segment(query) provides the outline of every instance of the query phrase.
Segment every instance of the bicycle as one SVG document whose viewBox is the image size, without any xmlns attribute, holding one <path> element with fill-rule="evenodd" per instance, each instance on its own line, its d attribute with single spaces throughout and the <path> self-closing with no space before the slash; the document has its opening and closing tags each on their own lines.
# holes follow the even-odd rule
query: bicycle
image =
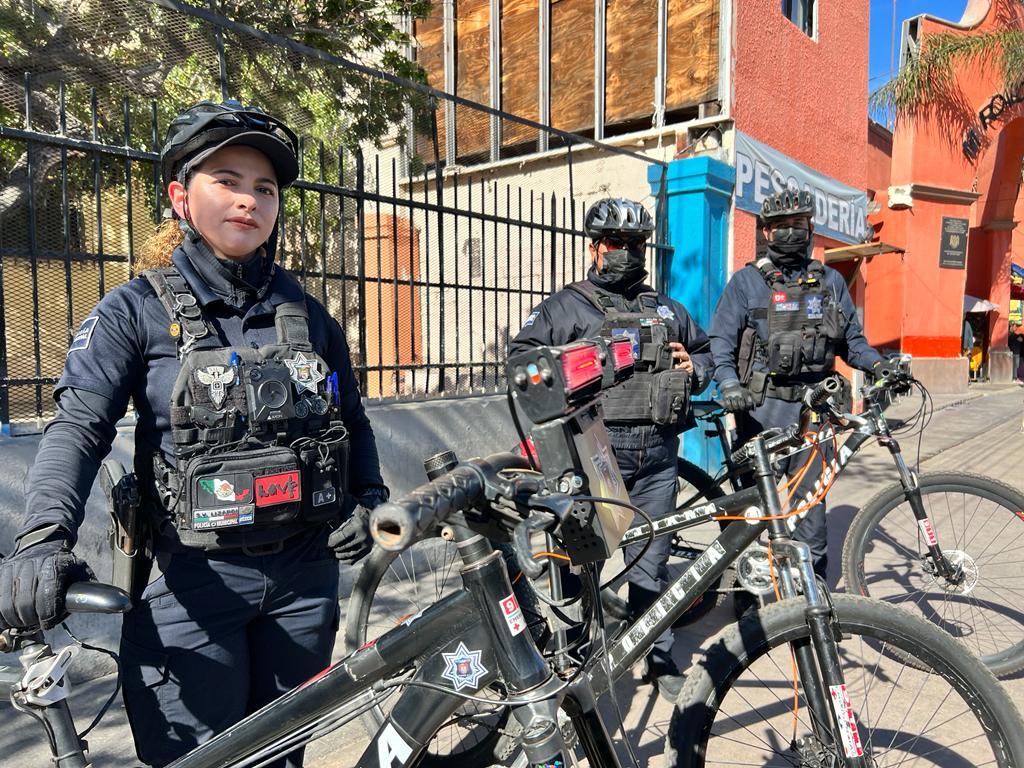
<svg viewBox="0 0 1024 768">
<path fill-rule="evenodd" d="M 910 608 L 967 643 L 998 678 L 1024 669 L 1024 612 L 1020 608 L 1019 594 L 1024 586 L 1015 566 L 1024 560 L 1024 494 L 1002 481 L 974 473 L 947 471 L 917 474 L 908 467 L 895 433 L 884 415 L 885 403 L 917 386 L 924 402 L 904 428 L 923 430 L 929 419 L 927 390 L 910 376 L 909 358 L 899 359 L 880 382 L 862 389 L 863 412 L 856 418 L 832 408 L 825 416 L 844 429 L 856 429 L 829 470 L 839 476 L 853 457 L 871 439 L 886 448 L 896 467 L 897 480 L 881 489 L 855 513 L 843 543 L 842 571 L 847 590 Z M 715 402 L 695 404 L 707 437 L 717 438 L 725 456 L 723 472 L 716 478 L 680 457 L 679 461 L 680 487 L 690 489 L 678 506 L 682 508 L 726 494 L 725 483 L 737 489 L 743 486 L 742 471 L 732 461 L 724 410 Z M 768 592 L 763 549 L 755 549 L 738 567 L 738 587 L 760 596 Z M 692 552 L 695 543 L 677 538 L 673 552 Z"/>
<path fill-rule="evenodd" d="M 446 560 L 442 568 L 430 568 L 432 558 L 451 549 L 432 538 L 396 557 L 393 551 L 377 551 L 364 566 L 350 603 L 347 640 L 361 644 L 374 638 L 376 630 L 424 610 L 424 604 L 461 591 L 455 564 Z M 676 580 L 652 608 L 622 632 L 607 653 L 608 669 L 591 672 L 593 695 L 598 696 L 645 654 L 654 638 L 680 618 L 688 606 L 731 566 L 745 549 L 770 527 L 784 526 L 781 516 L 767 515 L 774 520 L 732 523 L 713 544 L 693 560 L 690 568 Z M 794 627 L 803 621 L 800 605 L 785 601 L 740 624 L 716 648 L 733 649 L 716 653 L 712 666 L 720 671 L 698 683 L 691 671 L 673 723 L 691 716 L 696 708 L 707 707 L 713 721 L 717 709 L 705 696 L 717 697 L 720 686 L 728 686 L 735 673 L 747 670 L 746 661 L 736 661 L 731 667 L 716 656 L 729 655 L 741 647 L 759 649 L 754 655 L 774 652 L 783 638 L 802 631 Z M 437 765 L 457 757 L 462 765 L 484 765 L 509 759 L 515 751 L 514 727 L 507 726 L 494 702 L 476 696 L 469 711 L 463 710 L 450 719 L 444 744 L 435 743 L 421 758 L 421 764 Z M 763 500 L 769 484 L 767 473 L 758 488 L 748 489 L 657 522 L 655 535 L 669 535 L 706 521 L 747 512 L 752 507 L 773 508 Z M 928 625 L 881 606 L 836 595 L 827 599 L 843 613 L 853 612 L 858 618 L 850 624 L 854 636 L 864 639 L 863 631 L 852 628 L 865 621 L 880 636 L 893 640 L 890 624 L 910 621 L 914 631 Z M 934 669 L 936 665 L 919 657 L 923 651 L 914 641 L 880 652 L 885 661 L 907 669 L 908 661 Z M 768 442 L 774 452 L 799 444 L 796 429 L 751 441 L 751 446 Z M 382 577 L 407 569 L 411 580 L 397 579 L 414 592 L 382 588 Z M 927 646 L 942 637 L 942 647 L 965 659 L 965 651 L 929 626 Z M 642 525 L 627 530 L 620 546 L 650 534 L 650 527 Z M 386 706 L 370 709 L 375 728 L 390 721 Z M 684 755 L 703 754 L 702 741 L 684 741 Z M 682 726 L 674 726 L 671 739 L 682 738 Z M 858 611 L 870 604 L 871 618 L 863 618 Z M 552 664 L 557 663 L 561 647 L 551 651 Z M 688 581 L 700 573 L 699 586 L 691 587 Z M 430 573 L 432 583 L 414 575 Z M 529 561 L 518 558 L 524 572 Z M 773 476 L 769 486 L 774 499 L 775 489 Z M 706 732 L 703 740 L 716 733 L 713 729 Z M 880 621 L 886 629 L 874 626 Z"/>
<path fill-rule="evenodd" d="M 173 763 L 173 768 L 258 767 L 357 717 L 402 691 L 356 765 L 387 768 L 420 764 L 424 749 L 466 701 L 509 708 L 520 729 L 516 747 L 530 765 L 566 765 L 572 752 L 564 736 L 574 738 L 592 766 L 621 766 L 596 700 L 749 544 L 769 530 L 781 601 L 725 632 L 699 667 L 691 671 L 672 718 L 666 752 L 669 765 L 706 765 L 724 750 L 728 761 L 736 759 L 728 728 L 737 720 L 729 710 L 718 720 L 733 690 L 744 694 L 747 675 L 764 676 L 769 701 L 752 712 L 767 719 L 763 737 L 747 721 L 740 725 L 771 750 L 778 717 L 793 719 L 793 736 L 780 754 L 805 766 L 878 766 L 882 758 L 919 757 L 936 765 L 993 764 L 1007 768 L 1024 764 L 1024 722 L 992 675 L 953 639 L 925 621 L 868 598 L 830 595 L 815 580 L 806 545 L 789 541 L 771 467 L 771 454 L 794 444 L 795 434 L 757 436 L 746 448 L 757 486 L 708 505 L 706 517 L 738 516 L 639 620 L 611 643 L 604 632 L 596 564 L 617 546 L 626 526 L 616 508 L 633 509 L 614 485 L 617 474 L 598 407 L 582 395 L 567 414 L 544 423 L 543 475 L 509 453 L 465 462 L 396 502 L 383 504 L 372 513 L 371 531 L 378 546 L 398 551 L 439 530 L 459 546 L 462 588 L 431 605 Z M 531 534 L 549 535 L 582 570 L 587 600 L 586 643 L 576 648 L 578 659 L 564 668 L 542 654 L 518 607 L 504 558 L 491 546 L 490 538 L 509 538 L 518 565 L 534 579 L 543 567 L 532 551 Z M 86 746 L 76 733 L 63 684 L 74 650 L 51 651 L 37 631 L 7 630 L 2 650 L 21 649 L 25 673 L 10 689 L 13 703 L 43 721 L 57 768 L 86 768 Z M 127 596 L 106 585 L 80 584 L 68 591 L 69 609 L 114 612 L 128 608 Z M 793 675 L 781 672 L 787 691 L 792 683 L 794 710 L 775 691 L 775 653 L 792 660 Z M 671 535 L 675 528 L 657 525 L 646 536 Z M 744 513 L 753 500 L 764 510 L 753 517 Z M 880 711 L 891 704 L 905 711 L 887 717 Z M 584 479 L 558 490 L 567 477 Z M 475 694 L 489 689 L 498 701 Z M 921 710 L 938 701 L 930 715 Z M 906 656 L 926 671 L 907 665 Z"/>
</svg>

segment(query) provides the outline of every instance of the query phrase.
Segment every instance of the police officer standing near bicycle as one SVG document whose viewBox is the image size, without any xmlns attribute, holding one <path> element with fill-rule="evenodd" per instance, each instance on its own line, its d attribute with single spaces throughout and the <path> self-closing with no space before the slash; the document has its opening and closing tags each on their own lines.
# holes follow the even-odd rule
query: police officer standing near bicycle
<svg viewBox="0 0 1024 768">
<path fill-rule="evenodd" d="M 805 385 L 817 383 L 833 373 L 836 355 L 857 369 L 877 372 L 883 357 L 866 341 L 843 275 L 812 258 L 813 224 L 813 199 L 810 193 L 787 190 L 765 199 L 761 214 L 766 253 L 732 275 L 715 309 L 710 332 L 716 379 L 724 408 L 736 414 L 737 447 L 766 428 L 789 426 L 798 422 Z M 825 502 L 814 505 L 797 525 L 793 537 L 810 545 L 816 573 L 824 579 L 827 569 L 827 538 Z M 799 484 L 798 498 L 812 491 L 821 470 L 817 458 Z M 792 477 L 808 460 L 807 452 L 791 455 L 781 470 Z M 752 604 L 737 593 L 737 613 Z"/>
<path fill-rule="evenodd" d="M 387 498 L 373 433 L 365 416 L 342 328 L 275 259 L 282 191 L 298 177 L 297 137 L 282 121 L 236 102 L 204 103 L 189 108 L 172 121 L 160 159 L 175 217 L 160 228 L 137 277 L 107 294 L 78 329 L 54 394 L 58 409 L 43 438 L 27 486 L 27 520 L 17 538 L 16 553 L 0 565 L 0 627 L 54 627 L 65 615 L 64 594 L 69 584 L 92 574 L 72 552 L 93 481 L 131 399 L 136 412 L 135 463 L 145 533 L 134 531 L 136 541 L 147 540 L 160 576 L 137 584 L 133 609 L 124 618 L 121 649 L 125 704 L 141 761 L 162 767 L 328 666 L 339 621 L 337 559 L 353 562 L 369 551 L 368 510 Z M 301 765 L 301 750 L 274 764 Z"/>
<path fill-rule="evenodd" d="M 689 397 L 702 391 L 710 381 L 711 359 L 707 337 L 681 304 L 645 285 L 646 243 L 655 230 L 653 220 L 643 205 L 626 199 L 610 198 L 597 201 L 587 212 L 583 228 L 590 241 L 591 265 L 585 280 L 569 285 L 543 301 L 528 317 L 523 328 L 510 344 L 510 354 L 535 346 L 560 345 L 587 338 L 627 335 L 632 338 L 637 370 L 631 380 L 607 392 L 603 400 L 604 417 L 631 502 L 656 519 L 674 512 L 677 489 L 676 461 L 680 432 L 691 425 L 688 410 Z M 670 536 L 655 539 L 645 554 L 628 573 L 630 610 L 635 616 L 646 610 L 667 586 Z M 673 637 L 670 630 L 657 639 L 647 659 L 646 680 L 654 682 L 662 695 L 674 702 L 683 680 L 672 656 Z M 624 559 L 628 563 L 638 556 L 643 545 L 634 545 L 625 549 Z"/>
</svg>

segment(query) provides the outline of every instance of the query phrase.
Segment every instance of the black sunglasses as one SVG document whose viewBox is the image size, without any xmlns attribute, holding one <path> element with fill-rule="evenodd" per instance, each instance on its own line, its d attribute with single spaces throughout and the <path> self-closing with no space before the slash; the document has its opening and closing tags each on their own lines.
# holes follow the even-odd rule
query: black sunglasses
<svg viewBox="0 0 1024 768">
<path fill-rule="evenodd" d="M 612 248 L 638 249 L 644 247 L 646 243 L 646 238 L 642 237 L 632 237 L 628 238 L 611 236 L 602 239 L 606 244 Z"/>
</svg>

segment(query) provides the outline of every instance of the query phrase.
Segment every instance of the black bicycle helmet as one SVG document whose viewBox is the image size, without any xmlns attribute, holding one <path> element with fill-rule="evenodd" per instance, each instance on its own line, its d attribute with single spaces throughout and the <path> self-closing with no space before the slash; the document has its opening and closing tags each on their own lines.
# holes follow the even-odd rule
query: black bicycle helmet
<svg viewBox="0 0 1024 768">
<path fill-rule="evenodd" d="M 766 225 L 775 219 L 793 216 L 804 216 L 813 217 L 814 211 L 814 201 L 810 191 L 800 191 L 787 189 L 782 192 L 767 197 L 762 204 L 761 218 Z"/>
<path fill-rule="evenodd" d="M 160 157 L 161 167 L 165 185 L 175 179 L 183 181 L 188 172 L 216 151 L 230 145 L 250 146 L 264 153 L 274 167 L 279 186 L 284 189 L 298 178 L 298 140 L 295 133 L 279 120 L 254 107 L 243 107 L 236 99 L 221 103 L 201 102 L 189 108 L 172 120 Z"/>
<path fill-rule="evenodd" d="M 622 198 L 605 198 L 594 203 L 588 210 L 585 217 L 584 228 L 586 235 L 594 241 L 611 236 L 618 236 L 628 238 L 640 236 L 646 239 L 653 234 L 655 227 L 653 219 L 645 208 L 637 202 Z"/>
</svg>

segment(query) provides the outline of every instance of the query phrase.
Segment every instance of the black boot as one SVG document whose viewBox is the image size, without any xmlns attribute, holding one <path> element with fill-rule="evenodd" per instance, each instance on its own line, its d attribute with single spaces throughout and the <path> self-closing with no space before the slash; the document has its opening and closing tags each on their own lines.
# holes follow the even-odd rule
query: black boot
<svg viewBox="0 0 1024 768">
<path fill-rule="evenodd" d="M 645 670 L 642 677 L 643 681 L 654 685 L 662 697 L 673 704 L 677 701 L 685 679 L 678 667 L 672 659 L 651 653 L 646 659 Z"/>
</svg>

